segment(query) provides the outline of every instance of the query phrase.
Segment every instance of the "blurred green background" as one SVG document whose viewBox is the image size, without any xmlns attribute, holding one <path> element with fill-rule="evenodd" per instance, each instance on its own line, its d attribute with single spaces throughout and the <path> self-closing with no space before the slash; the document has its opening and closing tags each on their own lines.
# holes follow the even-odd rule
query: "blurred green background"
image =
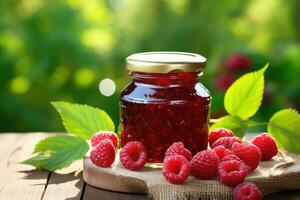
<svg viewBox="0 0 300 200">
<path fill-rule="evenodd" d="M 255 119 L 266 120 L 276 111 L 289 106 L 300 110 L 300 0 L 251 0 L 247 1 L 237 0 L 212 1 L 208 0 L 53 0 L 10 0 L 0 2 L 0 131 L 58 131 L 63 129 L 58 115 L 49 102 L 60 100 L 89 104 L 106 110 L 118 125 L 118 100 L 120 91 L 130 80 L 124 65 L 125 58 L 132 53 L 148 51 L 186 51 L 202 54 L 208 58 L 208 65 L 201 80 L 211 92 L 213 97 L 212 117 L 224 116 L 223 99 L 224 91 L 240 75 L 258 69 L 270 61 L 270 67 L 266 74 L 266 89 L 263 104 Z M 107 77 L 116 83 L 116 93 L 108 97 L 99 91 L 99 82 Z"/>
</svg>

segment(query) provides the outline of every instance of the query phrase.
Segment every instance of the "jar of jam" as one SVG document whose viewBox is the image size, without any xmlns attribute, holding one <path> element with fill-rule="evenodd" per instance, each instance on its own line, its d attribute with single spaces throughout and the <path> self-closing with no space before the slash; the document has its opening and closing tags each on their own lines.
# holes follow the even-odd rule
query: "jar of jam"
<svg viewBox="0 0 300 200">
<path fill-rule="evenodd" d="M 121 92 L 120 103 L 120 121 L 122 126 L 121 141 L 122 146 L 131 141 L 139 141 L 143 143 L 148 153 L 148 162 L 162 162 L 166 150 L 172 143 L 181 141 L 194 155 L 198 152 L 207 148 L 209 114 L 211 97 L 208 90 L 198 81 L 206 62 L 206 58 L 196 54 L 181 52 L 148 52 L 144 53 L 133 54 L 126 59 L 128 69 L 132 78 L 132 82 Z"/>
</svg>

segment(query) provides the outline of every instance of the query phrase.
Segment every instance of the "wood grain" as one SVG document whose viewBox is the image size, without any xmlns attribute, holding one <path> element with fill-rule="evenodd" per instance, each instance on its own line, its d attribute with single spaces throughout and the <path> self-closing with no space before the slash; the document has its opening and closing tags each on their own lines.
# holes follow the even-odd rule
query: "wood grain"
<svg viewBox="0 0 300 200">
<path fill-rule="evenodd" d="M 33 134 L 0 134 L 0 145 L 1 149 L 0 168 L 1 175 L 0 184 L 0 199 L 18 200 L 21 199 L 40 199 L 43 195 L 46 183 L 47 183 L 48 172 L 42 172 L 34 171 L 34 168 L 27 165 L 20 164 L 18 163 L 27 158 L 31 153 L 33 149 L 34 144 L 38 141 L 46 136 L 46 134 L 38 133 Z"/>
<path fill-rule="evenodd" d="M 46 190 L 44 196 L 43 200 L 58 200 L 62 199 L 75 200 L 80 200 L 81 194 L 83 190 L 84 182 L 82 181 L 81 174 L 75 176 L 74 173 L 68 174 L 63 174 L 51 173 Z"/>
</svg>

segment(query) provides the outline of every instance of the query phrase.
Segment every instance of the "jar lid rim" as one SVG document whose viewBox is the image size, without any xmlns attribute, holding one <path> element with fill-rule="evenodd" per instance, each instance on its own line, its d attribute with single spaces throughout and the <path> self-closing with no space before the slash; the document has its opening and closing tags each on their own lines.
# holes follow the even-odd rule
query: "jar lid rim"
<svg viewBox="0 0 300 200">
<path fill-rule="evenodd" d="M 203 70 L 206 64 L 206 58 L 198 54 L 185 52 L 160 51 L 154 52 L 146 52 L 129 55 L 126 59 L 126 68 L 130 71 L 144 72 L 157 73 L 184 72 L 199 72 Z"/>
</svg>

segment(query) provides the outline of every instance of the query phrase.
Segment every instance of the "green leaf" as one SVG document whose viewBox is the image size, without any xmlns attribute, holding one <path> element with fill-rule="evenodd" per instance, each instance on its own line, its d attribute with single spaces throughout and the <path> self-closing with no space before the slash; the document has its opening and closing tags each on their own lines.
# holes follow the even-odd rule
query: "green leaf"
<svg viewBox="0 0 300 200">
<path fill-rule="evenodd" d="M 40 141 L 36 146 L 34 151 L 36 155 L 22 162 L 22 163 L 32 165 L 39 169 L 43 169 L 51 171 L 69 166 L 73 161 L 83 158 L 89 149 L 89 146 L 87 142 L 79 137 L 68 135 L 59 135 L 55 136 L 52 136 Z"/>
<path fill-rule="evenodd" d="M 105 131 L 103 130 L 111 131 L 115 131 L 114 123 L 106 112 L 97 108 L 92 107 L 87 105 L 73 104 L 65 102 L 52 102 L 52 104 L 57 110 L 60 114 L 65 128 L 68 132 L 76 135 L 84 139 L 90 139 L 91 136 L 98 131 Z"/>
<path fill-rule="evenodd" d="M 300 115 L 296 110 L 290 109 L 285 109 L 280 111 L 279 111 L 272 116 L 269 122 L 268 127 L 268 132 L 272 134 L 272 135 L 276 140 L 278 142 L 279 146 L 291 152 L 296 153 L 300 153 Z"/>
<path fill-rule="evenodd" d="M 215 123 L 210 127 L 210 131 L 211 130 L 215 128 L 226 128 L 232 130 L 237 137 L 243 138 L 243 137 L 245 134 L 247 126 L 247 121 L 242 119 L 238 117 L 228 115 L 221 118 Z"/>
<path fill-rule="evenodd" d="M 266 122 L 260 122 L 251 120 L 247 120 L 247 127 L 255 127 L 265 125 L 269 124 Z"/>
<path fill-rule="evenodd" d="M 117 129 L 117 135 L 120 142 L 121 140 L 121 135 L 123 127 L 122 123 L 120 122 Z M 120 143 L 119 141 L 119 146 L 118 146 L 120 149 Z"/>
<path fill-rule="evenodd" d="M 263 97 L 264 83 L 264 73 L 268 66 L 268 64 L 260 70 L 245 74 L 233 83 L 226 92 L 224 100 L 224 105 L 227 112 L 233 116 L 237 116 L 243 119 L 247 119 L 255 114 L 258 110 L 260 106 Z"/>
</svg>

